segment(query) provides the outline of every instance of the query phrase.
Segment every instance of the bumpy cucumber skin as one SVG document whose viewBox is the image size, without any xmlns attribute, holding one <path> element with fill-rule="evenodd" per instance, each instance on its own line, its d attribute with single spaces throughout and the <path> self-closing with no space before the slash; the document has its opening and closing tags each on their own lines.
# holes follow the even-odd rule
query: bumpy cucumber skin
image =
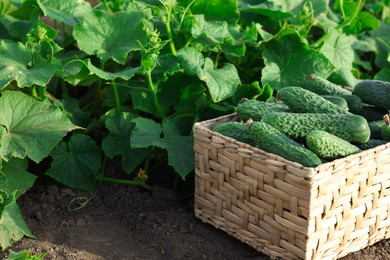
<svg viewBox="0 0 390 260">
<path fill-rule="evenodd" d="M 330 95 L 322 95 L 323 98 L 337 105 L 343 109 L 347 111 L 349 110 L 348 104 L 346 100 L 346 99 L 340 96 Z"/>
<path fill-rule="evenodd" d="M 354 153 L 357 153 L 361 151 L 358 147 L 340 138 L 325 131 L 319 130 L 312 130 L 306 137 L 306 144 L 308 148 L 318 156 L 325 159 L 332 160 L 344 157 Z"/>
<path fill-rule="evenodd" d="M 254 143 L 252 140 L 249 135 L 249 129 L 247 125 L 243 123 L 237 122 L 223 122 L 225 123 L 220 123 L 213 127 L 212 130 L 221 134 L 232 138 L 237 140 L 248 144 L 253 145 Z"/>
<path fill-rule="evenodd" d="M 325 79 L 314 74 L 307 76 L 306 80 L 300 85 L 301 87 L 316 93 L 320 95 L 350 95 L 351 91 L 348 90 Z"/>
<path fill-rule="evenodd" d="M 382 119 L 383 120 L 379 120 L 368 122 L 368 123 L 371 133 L 370 139 L 380 139 L 382 138 L 381 133 L 382 128 L 387 126 L 384 120 Z"/>
<path fill-rule="evenodd" d="M 388 110 L 390 109 L 390 82 L 388 82 L 377 80 L 361 80 L 354 88 L 352 93 L 360 97 L 364 103 L 370 104 L 375 106 L 381 108 Z"/>
<path fill-rule="evenodd" d="M 386 126 L 382 128 L 381 131 L 381 136 L 382 140 L 390 141 L 390 126 Z"/>
<path fill-rule="evenodd" d="M 281 88 L 277 93 L 277 97 L 285 103 L 289 107 L 292 112 L 303 113 L 321 113 L 340 114 L 349 113 L 348 111 L 333 103 L 329 101 L 317 94 L 313 92 L 300 87 L 292 86 Z"/>
<path fill-rule="evenodd" d="M 255 100 L 248 100 L 240 104 L 236 109 L 236 111 L 239 116 L 241 120 L 246 121 L 249 119 L 251 119 L 255 121 L 260 121 L 262 118 L 266 113 L 277 112 L 285 112 L 289 109 L 286 105 L 281 102 L 273 103 Z"/>
<path fill-rule="evenodd" d="M 353 95 L 349 94 L 350 95 L 338 95 L 335 97 L 342 97 L 347 103 L 349 112 L 356 114 L 360 112 L 363 106 L 363 103 L 360 97 L 352 94 Z"/>
<path fill-rule="evenodd" d="M 389 141 L 384 140 L 374 139 L 369 139 L 366 143 L 358 144 L 356 145 L 362 150 L 366 150 L 377 147 L 377 146 L 382 145 L 387 143 Z"/>
<path fill-rule="evenodd" d="M 296 139 L 301 138 L 305 138 L 310 131 L 316 129 L 326 131 L 347 141 L 361 143 L 368 141 L 370 137 L 370 129 L 367 120 L 359 115 L 349 114 L 319 114 L 297 113 L 290 113 L 287 112 L 283 113 L 275 113 L 267 114 L 263 117 L 262 121 L 271 125 L 291 138 Z"/>
<path fill-rule="evenodd" d="M 314 167 L 322 163 L 319 157 L 312 152 L 293 140 L 288 137 L 273 127 L 263 122 L 259 121 L 254 121 L 249 128 L 249 132 L 251 137 L 255 143 L 255 146 L 267 152 L 273 153 L 291 161 L 296 162 L 308 167 Z"/>
</svg>

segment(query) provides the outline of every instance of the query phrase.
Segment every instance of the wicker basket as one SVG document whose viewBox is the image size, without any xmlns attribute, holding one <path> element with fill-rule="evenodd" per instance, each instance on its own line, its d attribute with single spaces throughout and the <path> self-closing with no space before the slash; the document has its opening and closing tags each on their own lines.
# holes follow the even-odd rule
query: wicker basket
<svg viewBox="0 0 390 260">
<path fill-rule="evenodd" d="M 199 122 L 194 125 L 195 175 L 195 215 L 203 221 L 209 223 L 246 243 L 272 258 L 295 259 L 336 259 L 386 238 L 390 238 L 390 143 L 311 168 L 298 164 L 209 130 L 218 123 L 238 120 L 236 113 L 207 121 Z"/>
</svg>

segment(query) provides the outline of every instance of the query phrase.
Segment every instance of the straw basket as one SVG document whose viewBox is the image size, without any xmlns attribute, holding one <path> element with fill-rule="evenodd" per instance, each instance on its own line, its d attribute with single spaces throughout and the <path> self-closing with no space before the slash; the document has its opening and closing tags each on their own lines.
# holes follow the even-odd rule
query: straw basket
<svg viewBox="0 0 390 260">
<path fill-rule="evenodd" d="M 298 164 L 209 130 L 218 123 L 238 120 L 236 113 L 194 124 L 195 176 L 195 213 L 196 217 L 228 233 L 272 258 L 293 259 L 336 259 L 386 238 L 390 238 L 390 143 L 311 168 Z"/>
</svg>

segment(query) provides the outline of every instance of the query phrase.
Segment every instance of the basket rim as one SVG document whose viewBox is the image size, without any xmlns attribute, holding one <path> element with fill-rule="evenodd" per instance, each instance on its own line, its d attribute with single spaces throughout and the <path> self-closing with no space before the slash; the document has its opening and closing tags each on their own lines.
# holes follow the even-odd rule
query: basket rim
<svg viewBox="0 0 390 260">
<path fill-rule="evenodd" d="M 272 154 L 282 161 L 291 165 L 292 163 L 295 167 L 298 165 L 303 169 L 316 172 L 320 171 L 323 168 L 327 168 L 342 164 L 359 155 L 363 155 L 367 153 L 378 152 L 390 147 L 390 142 L 365 150 L 360 151 L 362 152 L 352 154 L 344 157 L 327 162 L 321 164 L 314 167 L 308 167 L 296 162 L 291 161 L 279 155 L 274 154 L 263 150 L 246 143 L 241 142 L 235 139 L 221 134 L 217 132 L 211 130 L 211 128 L 207 126 L 218 122 L 227 120 L 230 121 L 234 120 L 239 119 L 237 112 L 233 113 L 214 118 L 202 121 L 197 122 L 194 124 L 193 129 L 198 129 L 206 132 L 212 135 L 226 140 L 232 143 L 236 143 L 244 148 L 252 150 L 254 152 L 263 154 L 267 155 Z"/>
</svg>

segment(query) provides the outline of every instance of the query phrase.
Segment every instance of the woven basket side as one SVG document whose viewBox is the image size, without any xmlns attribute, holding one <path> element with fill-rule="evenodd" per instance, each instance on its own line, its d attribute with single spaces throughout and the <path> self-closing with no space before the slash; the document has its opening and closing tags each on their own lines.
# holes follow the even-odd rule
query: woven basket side
<svg viewBox="0 0 390 260">
<path fill-rule="evenodd" d="M 195 124 L 194 129 L 194 145 L 196 165 L 195 170 L 195 213 L 197 217 L 223 230 L 254 247 L 258 250 L 269 255 L 288 259 L 297 258 L 304 258 L 307 245 L 306 239 L 309 226 L 307 219 L 309 215 L 311 185 L 310 176 L 313 175 L 313 170 L 296 163 L 290 162 L 279 156 L 267 153 L 251 146 L 221 135 L 210 130 L 217 123 L 237 120 L 237 115 L 229 115 L 224 117 Z"/>
<path fill-rule="evenodd" d="M 196 165 L 195 170 L 195 215 L 204 221 L 211 224 L 268 255 L 285 259 L 336 259 L 375 243 L 390 236 L 390 143 L 311 168 L 306 167 L 209 130 L 218 123 L 238 120 L 236 113 L 225 116 L 194 124 L 194 145 Z"/>
<path fill-rule="evenodd" d="M 311 222 L 308 248 L 310 257 L 314 259 L 336 259 L 390 237 L 390 145 L 386 144 L 336 161 L 318 168 L 318 177 L 314 180 L 313 187 L 317 192 L 312 194 L 312 203 L 309 214 L 315 221 Z M 325 172 L 332 172 L 331 176 L 326 176 Z"/>
</svg>

